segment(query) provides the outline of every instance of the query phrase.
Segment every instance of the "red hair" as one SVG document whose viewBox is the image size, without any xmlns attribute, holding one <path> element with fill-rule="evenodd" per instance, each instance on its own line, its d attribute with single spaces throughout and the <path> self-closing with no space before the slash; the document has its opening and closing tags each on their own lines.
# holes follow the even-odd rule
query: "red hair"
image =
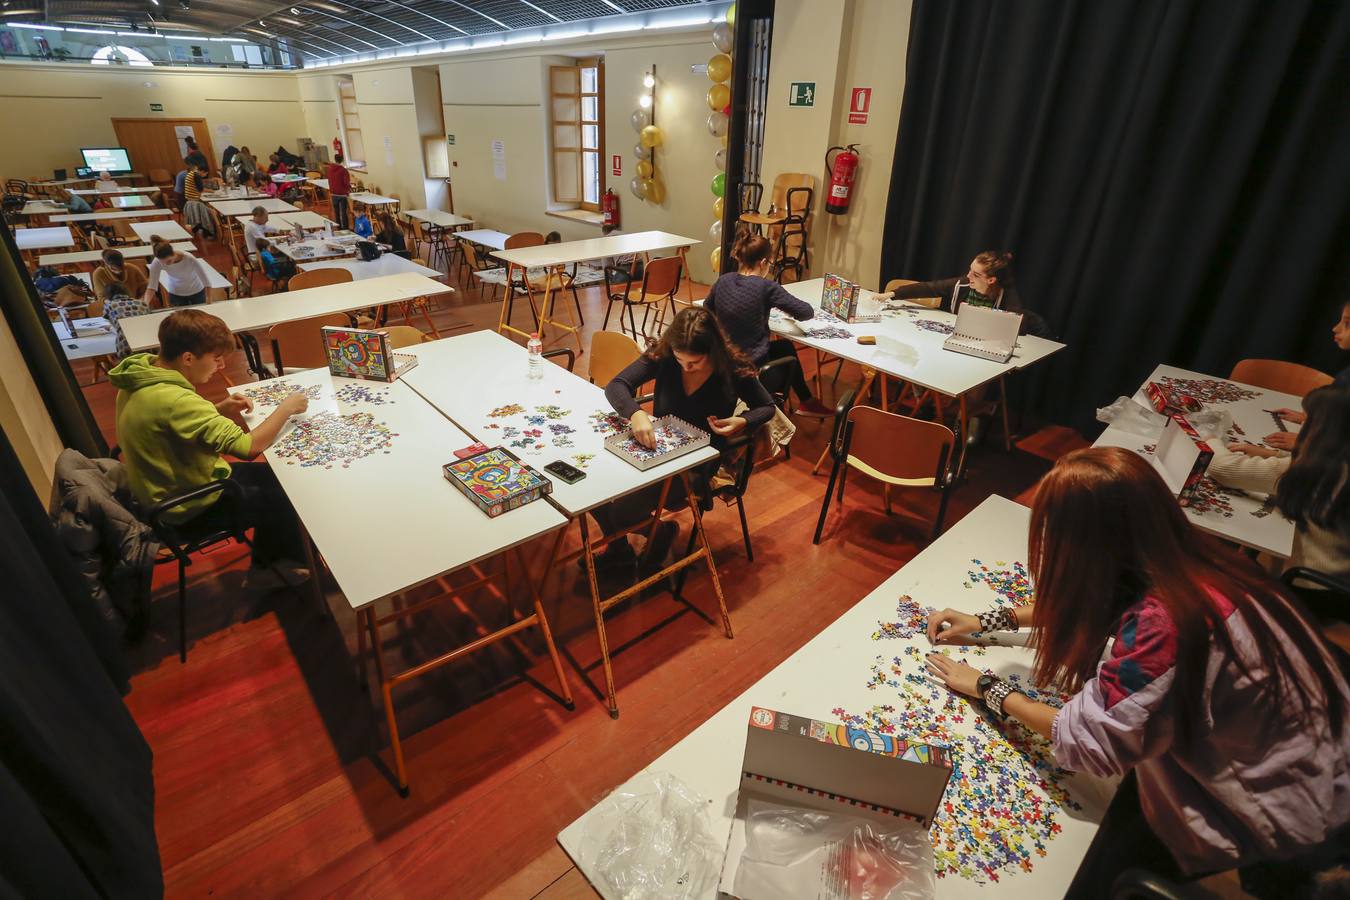
<svg viewBox="0 0 1350 900">
<path fill-rule="evenodd" d="M 1028 559 L 1036 595 L 1032 621 L 1038 631 L 1034 678 L 1075 692 L 1092 676 L 1108 638 L 1113 635 L 1123 614 L 1147 595 L 1164 608 L 1176 632 L 1172 711 L 1177 742 L 1184 747 L 1203 718 L 1203 686 L 1212 642 L 1247 675 L 1262 682 L 1273 711 L 1292 700 L 1305 711 L 1324 704 L 1334 733 L 1340 735 L 1346 704 L 1335 677 L 1329 651 L 1282 589 L 1247 561 L 1192 526 L 1156 471 L 1134 452 L 1119 448 L 1092 448 L 1066 454 L 1040 484 L 1032 507 Z M 1254 639 L 1246 658 L 1236 651 L 1216 595 L 1232 605 Z"/>
</svg>

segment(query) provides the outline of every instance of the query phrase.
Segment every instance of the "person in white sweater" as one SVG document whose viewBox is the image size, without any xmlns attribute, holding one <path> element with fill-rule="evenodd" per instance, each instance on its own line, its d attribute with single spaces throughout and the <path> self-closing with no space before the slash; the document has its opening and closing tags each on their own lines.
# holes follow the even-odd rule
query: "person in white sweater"
<svg viewBox="0 0 1350 900">
<path fill-rule="evenodd" d="M 1206 473 L 1218 483 L 1251 493 L 1273 495 L 1279 510 L 1296 524 L 1292 553 L 1286 567 L 1307 567 L 1350 582 L 1350 388 L 1332 385 L 1311 391 L 1303 400 L 1304 423 L 1291 454 L 1246 443 L 1218 445 Z"/>
<path fill-rule="evenodd" d="M 148 304 L 153 304 L 153 299 L 162 280 L 168 296 L 170 306 L 177 307 L 202 304 L 206 302 L 206 290 L 209 285 L 209 274 L 205 263 L 197 257 L 175 251 L 170 243 L 155 235 L 151 240 L 154 248 L 154 258 L 148 269 L 148 283 L 143 300 Z"/>
</svg>

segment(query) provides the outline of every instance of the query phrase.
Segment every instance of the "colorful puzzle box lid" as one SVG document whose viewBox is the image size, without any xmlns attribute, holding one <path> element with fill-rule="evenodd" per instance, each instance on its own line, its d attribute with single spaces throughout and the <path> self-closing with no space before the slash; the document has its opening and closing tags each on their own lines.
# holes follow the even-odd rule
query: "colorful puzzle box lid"
<svg viewBox="0 0 1350 900">
<path fill-rule="evenodd" d="M 524 463 L 504 448 L 494 448 L 442 466 L 445 477 L 491 518 L 524 505 L 552 492 L 552 482 Z"/>
</svg>

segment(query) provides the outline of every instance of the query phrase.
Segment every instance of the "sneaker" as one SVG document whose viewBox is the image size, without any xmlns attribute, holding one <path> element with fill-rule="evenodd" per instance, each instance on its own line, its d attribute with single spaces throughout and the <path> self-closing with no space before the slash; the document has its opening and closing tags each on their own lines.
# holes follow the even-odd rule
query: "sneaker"
<svg viewBox="0 0 1350 900">
<path fill-rule="evenodd" d="M 674 542 L 679 533 L 679 525 L 673 521 L 662 521 L 658 525 L 655 533 L 644 549 L 641 560 L 643 566 L 654 570 L 663 566 Z"/>
<path fill-rule="evenodd" d="M 606 571 L 634 565 L 637 561 L 637 556 L 627 538 L 627 536 L 611 543 L 602 551 L 595 555 L 595 564 L 597 571 Z M 577 567 L 585 572 L 586 566 L 584 555 L 577 560 Z"/>
<path fill-rule="evenodd" d="M 311 576 L 310 570 L 292 561 L 280 560 L 270 566 L 252 565 L 245 576 L 245 587 L 252 590 L 271 591 L 303 585 Z"/>
<path fill-rule="evenodd" d="M 796 414 L 816 418 L 829 418 L 834 416 L 836 411 L 826 406 L 817 399 L 813 397 L 798 404 L 795 410 Z"/>
</svg>

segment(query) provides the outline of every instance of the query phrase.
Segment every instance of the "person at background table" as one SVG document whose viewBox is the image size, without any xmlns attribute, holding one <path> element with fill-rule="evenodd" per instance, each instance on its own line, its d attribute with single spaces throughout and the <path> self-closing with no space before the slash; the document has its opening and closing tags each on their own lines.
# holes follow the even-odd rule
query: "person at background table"
<svg viewBox="0 0 1350 900">
<path fill-rule="evenodd" d="M 119 360 L 124 359 L 132 353 L 119 322 L 120 319 L 148 314 L 154 311 L 141 299 L 140 292 L 121 282 L 113 281 L 106 284 L 103 290 L 98 295 L 103 301 L 103 315 L 113 328 L 116 341 L 115 357 Z M 133 268 L 127 271 L 139 271 Z"/>
<path fill-rule="evenodd" d="M 209 285 L 209 272 L 205 262 L 194 256 L 178 252 L 162 237 L 155 235 L 151 237 L 154 258 L 148 269 L 148 283 L 142 299 L 151 306 L 161 281 L 167 293 L 170 306 L 177 307 L 204 304 L 206 299 L 206 290 Z"/>
<path fill-rule="evenodd" d="M 281 160 L 277 154 L 273 153 L 269 158 L 268 175 L 289 174 L 289 168 L 285 162 Z"/>
<path fill-rule="evenodd" d="M 374 225 L 374 239 L 379 243 L 390 247 L 389 252 L 407 259 L 411 259 L 402 230 L 390 214 L 380 211 L 375 214 Z"/>
<path fill-rule="evenodd" d="M 61 197 L 71 214 L 83 214 L 93 212 L 93 208 L 82 196 L 74 194 L 69 189 L 61 188 Z"/>
<path fill-rule="evenodd" d="M 240 171 L 241 175 L 246 174 L 250 176 L 255 175 L 258 168 L 257 159 L 247 146 L 243 146 L 236 155 L 234 161 L 236 168 Z"/>
<path fill-rule="evenodd" d="M 972 259 L 966 276 L 919 282 L 876 295 L 878 300 L 901 299 L 942 298 L 941 309 L 954 313 L 958 312 L 960 302 L 1018 313 L 1025 312 L 1015 281 L 1012 252 L 987 250 L 979 253 Z M 956 286 L 963 282 L 969 285 L 960 298 L 956 298 Z"/>
<path fill-rule="evenodd" d="M 769 278 L 771 243 L 761 235 L 748 234 L 739 239 L 731 252 L 739 270 L 721 275 L 713 285 L 703 307 L 713 313 L 731 341 L 758 367 L 772 360 L 797 357 L 794 345 L 787 339 L 773 339 L 768 325 L 771 310 L 777 308 L 795 320 L 810 320 L 815 310 L 807 303 L 791 295 L 779 284 Z M 778 367 L 767 373 L 765 387 L 771 391 L 784 391 L 790 381 L 800 400 L 796 411 L 809 416 L 828 417 L 834 413 L 814 398 L 804 376 L 801 366 L 797 363 L 787 367 Z"/>
<path fill-rule="evenodd" d="M 328 182 L 329 190 L 334 217 L 340 229 L 349 229 L 348 219 L 349 215 L 348 205 L 351 186 L 350 181 L 350 175 L 344 164 L 344 157 L 340 152 L 334 155 L 334 162 L 327 164 L 325 168 L 325 177 Z"/>
<path fill-rule="evenodd" d="M 96 297 L 104 297 L 109 285 L 115 283 L 122 285 L 132 296 L 139 297 L 144 294 L 148 285 L 148 277 L 145 271 L 136 265 L 128 266 L 121 252 L 116 249 L 108 248 L 103 250 L 101 256 L 102 262 L 91 274 L 91 284 Z"/>
<path fill-rule="evenodd" d="M 766 423 L 775 414 L 774 402 L 757 379 L 755 367 L 729 340 L 713 315 L 698 307 L 680 310 L 658 342 L 606 384 L 605 396 L 618 414 L 628 419 L 635 440 L 647 447 L 656 447 L 654 419 L 671 414 L 710 433 L 713 447 L 725 452 L 728 439 Z M 651 513 L 660 496 L 660 485 L 653 485 L 595 510 L 591 513 L 607 536 L 635 524 Z M 662 522 L 644 554 L 644 562 L 657 566 L 664 560 L 679 530 L 675 522 Z M 597 564 L 607 568 L 636 563 L 636 556 L 626 537 L 613 542 L 597 557 Z M 654 380 L 653 413 L 644 412 L 635 399 L 643 385 Z M 719 459 L 693 473 L 695 489 L 706 494 L 706 480 L 719 467 Z M 672 508 L 686 498 L 682 480 L 677 478 L 672 484 L 665 507 Z M 737 414 L 739 400 L 748 408 Z"/>
<path fill-rule="evenodd" d="M 189 171 L 184 182 L 184 200 L 182 212 L 183 218 L 193 233 L 200 236 L 215 237 L 215 224 L 210 210 L 201 199 L 202 192 L 208 189 L 208 171 L 203 164 Z"/>
<path fill-rule="evenodd" d="M 288 289 L 288 280 L 295 272 L 294 261 L 287 256 L 278 252 L 266 238 L 258 237 L 256 243 L 257 257 L 265 275 L 273 281 L 278 283 L 282 290 Z"/>
<path fill-rule="evenodd" d="M 603 268 L 616 268 L 628 274 L 635 280 L 641 280 L 643 273 L 643 262 L 641 256 L 637 254 L 623 254 L 615 256 L 601 258 L 601 263 Z M 602 225 L 602 236 L 607 237 L 621 237 L 625 235 L 616 224 Z"/>
<path fill-rule="evenodd" d="M 1222 445 L 1212 441 L 1214 454 L 1206 473 L 1221 485 L 1274 497 L 1276 507 L 1296 525 L 1292 551 L 1285 567 L 1307 567 L 1350 583 L 1350 385 L 1330 385 L 1310 391 L 1303 399 L 1302 426 L 1291 454 L 1243 442 Z M 1329 594 L 1313 586 L 1299 595 L 1320 614 L 1350 616 L 1350 608 L 1336 608 Z M 1342 604 L 1350 603 L 1350 597 L 1336 599 Z"/>
<path fill-rule="evenodd" d="M 358 235 L 362 237 L 369 238 L 373 236 L 373 227 L 365 205 L 356 202 L 353 206 L 353 212 L 355 217 L 352 224 L 352 230 Z"/>
<path fill-rule="evenodd" d="M 1339 349 L 1350 352 L 1350 298 L 1339 305 L 1339 317 L 1332 330 L 1333 340 Z M 1292 449 L 1297 437 L 1294 433 L 1280 431 L 1268 435 L 1263 439 L 1265 443 L 1277 449 Z M 1304 422 L 1304 411 L 1285 408 L 1272 411 L 1286 421 L 1298 424 Z M 1333 383 L 1338 386 L 1350 386 L 1350 366 L 1346 366 L 1334 378 Z"/>
<path fill-rule="evenodd" d="M 1031 511 L 1028 566 L 1035 589 L 1035 605 L 997 608 L 975 616 L 947 608 L 929 615 L 927 633 L 935 645 L 999 630 L 1035 629 L 1033 682 L 1072 694 L 1061 708 L 1030 699 L 1007 682 L 935 651 L 926 664 L 950 689 L 981 702 L 996 719 L 1010 717 L 1049 740 L 1058 766 L 1102 777 L 1126 776 L 1066 896 L 1100 898 L 1119 872 L 1134 865 L 1170 878 L 1191 878 L 1240 866 L 1246 888 L 1259 896 L 1305 896 L 1314 865 L 1304 856 L 1330 839 L 1342 846 L 1350 819 L 1350 739 L 1346 723 L 1350 692 L 1331 650 L 1281 587 L 1232 550 L 1191 526 L 1158 474 L 1136 453 L 1120 448 L 1093 448 L 1068 453 L 1040 483 Z M 1273 883 L 1291 892 L 1262 891 Z"/>
<path fill-rule="evenodd" d="M 95 189 L 102 193 L 118 193 L 119 184 L 113 179 L 107 171 L 100 171 L 94 185 Z"/>
<path fill-rule="evenodd" d="M 175 176 L 174 183 L 174 192 L 180 199 L 184 197 L 186 179 L 189 171 L 196 167 L 189 163 L 185 157 L 184 162 L 184 168 L 179 171 Z"/>
<path fill-rule="evenodd" d="M 199 148 L 193 137 L 187 137 L 183 139 L 188 151 L 184 158 L 190 169 L 197 168 L 206 169 L 209 173 L 209 162 L 205 155 Z"/>
<path fill-rule="evenodd" d="M 256 262 L 258 258 L 258 252 L 257 241 L 268 233 L 275 233 L 283 229 L 269 223 L 269 214 L 263 206 L 257 206 L 252 210 L 251 217 L 244 225 L 243 234 L 247 252 L 251 260 Z"/>
<path fill-rule="evenodd" d="M 116 402 L 116 429 L 131 490 L 143 508 L 225 478 L 237 487 L 185 503 L 168 512 L 168 521 L 227 529 L 234 520 L 254 528 L 250 585 L 275 587 L 278 574 L 288 583 L 301 583 L 310 573 L 298 562 L 304 554 L 295 512 L 266 462 L 227 463 L 222 453 L 252 461 L 272 445 L 289 417 L 306 411 L 308 403 L 302 392 L 288 395 L 267 418 L 247 433 L 231 417 L 253 409 L 252 400 L 237 392 L 214 405 L 198 393 L 198 386 L 208 383 L 223 368 L 225 356 L 234 350 L 236 340 L 223 321 L 203 311 L 192 309 L 172 312 L 158 326 L 159 353 L 131 354 L 109 372 L 109 381 L 118 391 Z M 272 567 L 270 579 L 264 567 Z"/>
</svg>

